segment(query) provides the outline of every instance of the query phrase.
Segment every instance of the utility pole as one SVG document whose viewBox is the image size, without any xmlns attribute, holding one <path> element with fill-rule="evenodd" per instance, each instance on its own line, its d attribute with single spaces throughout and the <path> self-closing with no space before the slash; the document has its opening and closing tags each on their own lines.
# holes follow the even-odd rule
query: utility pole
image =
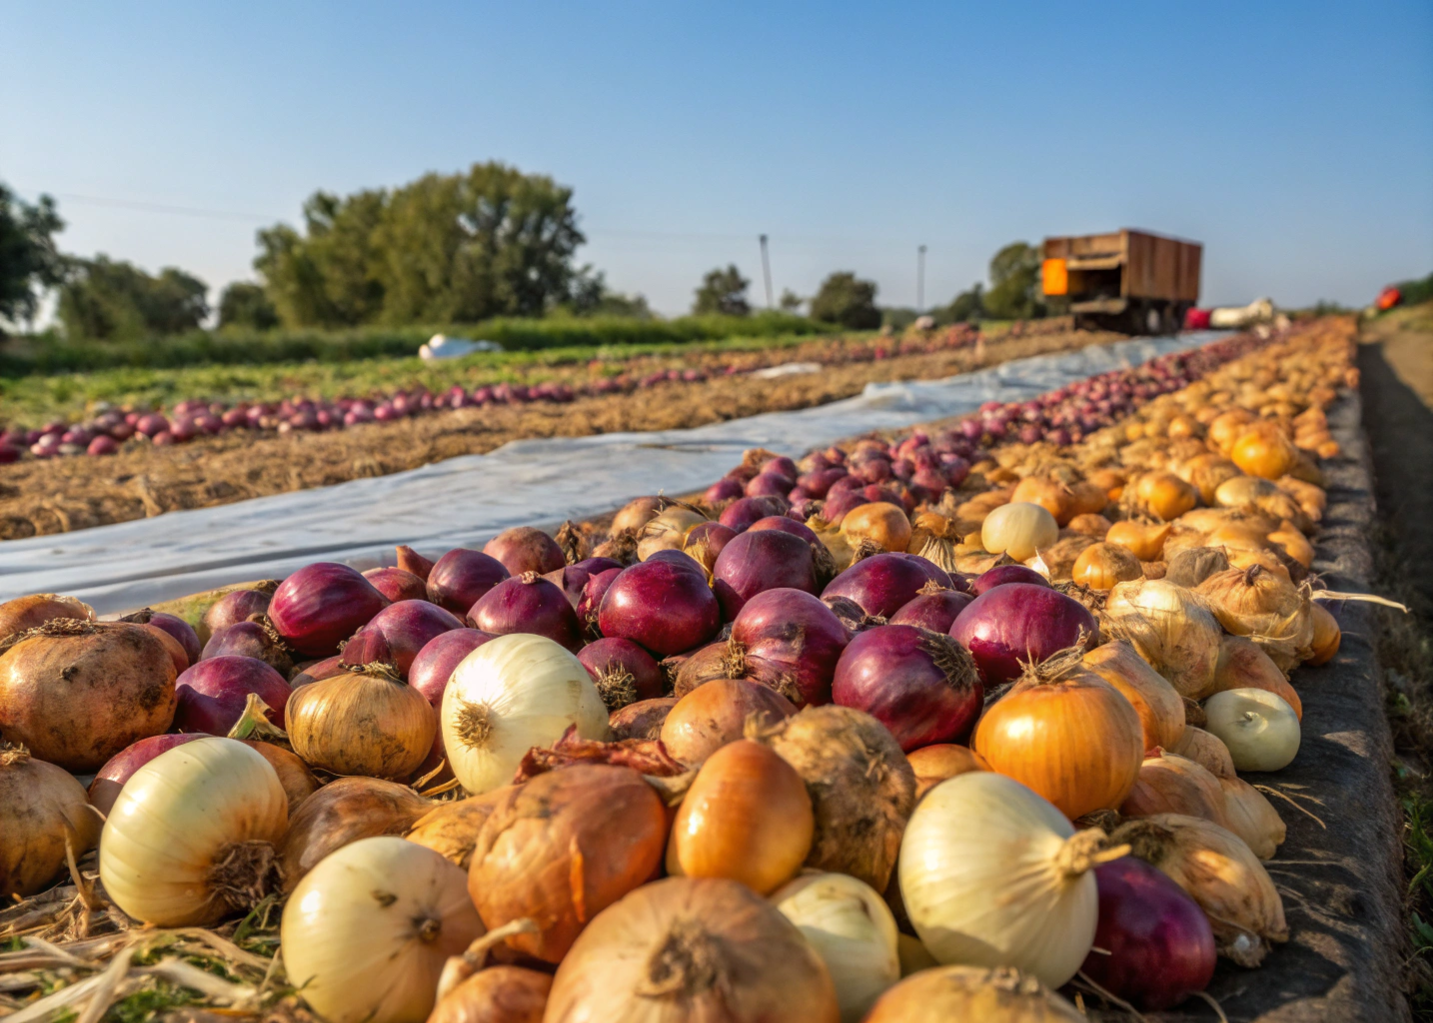
<svg viewBox="0 0 1433 1023">
<path fill-rule="evenodd" d="M 771 273 L 770 272 L 768 249 L 768 237 L 765 233 L 759 236 L 766 300 L 768 310 L 774 309 Z"/>
<path fill-rule="evenodd" d="M 926 245 L 921 243 L 918 248 L 917 287 L 917 314 L 922 314 L 924 310 L 924 281 Z"/>
</svg>

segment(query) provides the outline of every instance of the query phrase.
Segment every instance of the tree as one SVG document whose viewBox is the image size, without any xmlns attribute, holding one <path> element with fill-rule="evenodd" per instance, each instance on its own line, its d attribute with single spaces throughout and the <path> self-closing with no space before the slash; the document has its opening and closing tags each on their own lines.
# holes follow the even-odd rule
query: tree
<svg viewBox="0 0 1433 1023">
<path fill-rule="evenodd" d="M 779 306 L 784 312 L 797 313 L 805 300 L 789 289 L 784 289 L 779 300 Z"/>
<path fill-rule="evenodd" d="M 279 325 L 278 313 L 262 286 L 248 282 L 233 282 L 225 288 L 221 295 L 218 310 L 220 328 L 235 327 L 257 330 L 269 330 Z"/>
<path fill-rule="evenodd" d="M 35 318 L 41 289 L 59 285 L 63 281 L 65 264 L 54 244 L 53 235 L 63 230 L 64 224 L 51 197 L 43 194 L 36 205 L 26 204 L 0 182 L 0 338 L 4 335 L 3 324 L 28 324 Z"/>
<path fill-rule="evenodd" d="M 953 323 L 961 323 L 977 321 L 985 315 L 984 292 L 983 285 L 977 281 L 970 289 L 957 295 L 948 306 L 947 319 Z"/>
<path fill-rule="evenodd" d="M 695 315 L 718 314 L 738 316 L 748 316 L 751 310 L 746 294 L 750 281 L 742 276 L 735 264 L 731 264 L 725 269 L 717 268 L 710 271 L 703 277 L 702 285 L 695 291 L 696 297 L 692 310 Z"/>
<path fill-rule="evenodd" d="M 1044 310 L 1037 290 L 1041 260 L 1039 251 L 1024 242 L 1014 242 L 1001 249 L 990 261 L 991 288 L 984 296 L 984 307 L 992 317 L 1002 319 L 1026 319 L 1043 314 Z"/>
<path fill-rule="evenodd" d="M 127 262 L 111 260 L 102 254 L 91 260 L 71 259 L 70 270 L 60 290 L 58 314 L 68 336 L 73 339 L 111 340 L 141 338 L 150 335 L 169 335 L 197 329 L 208 315 L 207 284 L 176 268 L 164 268 L 156 278 Z"/>
<path fill-rule="evenodd" d="M 853 272 L 834 272 L 827 277 L 810 303 L 811 318 L 824 322 L 835 323 L 853 330 L 874 329 L 881 325 L 881 315 L 875 304 L 877 285 L 873 282 L 858 279 Z"/>
</svg>

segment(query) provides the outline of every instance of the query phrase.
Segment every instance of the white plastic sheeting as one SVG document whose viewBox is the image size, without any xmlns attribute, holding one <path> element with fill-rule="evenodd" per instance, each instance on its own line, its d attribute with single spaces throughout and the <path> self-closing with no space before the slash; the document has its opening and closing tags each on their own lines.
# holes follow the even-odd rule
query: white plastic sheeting
<svg viewBox="0 0 1433 1023">
<path fill-rule="evenodd" d="M 314 560 L 342 561 L 363 569 L 394 562 L 393 546 L 405 542 L 431 558 L 454 546 L 478 546 L 503 529 L 526 524 L 545 526 L 606 513 L 635 496 L 663 491 L 678 494 L 703 488 L 733 466 L 746 448 L 763 447 L 792 456 L 867 431 L 899 428 L 972 411 L 985 401 L 1021 401 L 1099 372 L 1136 365 L 1161 353 L 1200 346 L 1222 335 L 1203 333 L 1172 338 L 1132 340 L 1062 354 L 1034 357 L 942 380 L 869 385 L 858 397 L 798 411 L 766 414 L 684 430 L 515 441 L 485 455 L 465 456 L 392 475 L 60 534 L 0 543 L 0 600 L 38 591 L 71 594 L 91 603 L 102 614 L 130 609 L 241 581 L 281 577 Z M 682 400 L 683 390 L 673 388 L 670 400 Z"/>
</svg>

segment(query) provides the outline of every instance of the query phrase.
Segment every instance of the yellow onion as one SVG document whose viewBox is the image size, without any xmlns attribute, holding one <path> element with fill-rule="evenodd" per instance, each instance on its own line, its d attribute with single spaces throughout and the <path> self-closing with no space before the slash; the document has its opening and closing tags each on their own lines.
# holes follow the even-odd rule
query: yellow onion
<svg viewBox="0 0 1433 1023">
<path fill-rule="evenodd" d="M 308 764 L 339 775 L 360 775 L 389 779 L 408 778 L 422 763 L 432 748 L 438 720 L 425 696 L 402 681 L 391 667 L 382 663 L 367 666 L 294 689 L 284 713 L 289 736 L 296 753 Z"/>
<path fill-rule="evenodd" d="M 864 1023 L 948 1023 L 955 1020 L 979 1021 L 983 1023 L 1087 1023 L 1087 1017 L 1065 999 L 1035 979 L 1008 968 L 991 969 L 958 965 L 920 971 L 889 990 L 875 1005 Z"/>
<path fill-rule="evenodd" d="M 1071 573 L 1072 581 L 1095 590 L 1107 591 L 1120 582 L 1143 578 L 1143 570 L 1140 561 L 1130 549 L 1114 543 L 1102 542 L 1086 547 L 1075 560 Z"/>
<path fill-rule="evenodd" d="M 553 978 L 548 974 L 518 966 L 498 965 L 489 967 L 474 974 L 442 996 L 426 1023 L 541 1023 Z"/>
<path fill-rule="evenodd" d="M 658 551 L 669 549 L 682 550 L 686 536 L 693 527 L 707 520 L 705 516 L 691 508 L 673 504 L 650 519 L 643 525 L 638 545 L 639 560 L 645 560 Z"/>
<path fill-rule="evenodd" d="M 1039 550 L 1053 545 L 1059 538 L 1059 526 L 1049 511 L 1039 505 L 1026 502 L 1002 504 L 986 516 L 981 527 L 981 541 L 985 550 L 992 554 L 1004 553 L 1014 560 L 1023 562 L 1033 557 Z"/>
<path fill-rule="evenodd" d="M 1209 453 L 1199 455 L 1184 462 L 1176 471 L 1180 478 L 1194 487 L 1205 504 L 1213 506 L 1218 487 L 1226 481 L 1242 474 L 1238 467 L 1232 462 L 1215 454 Z"/>
<path fill-rule="evenodd" d="M 101 881 L 111 900 L 130 917 L 157 926 L 205 925 L 256 905 L 273 887 L 276 848 L 286 829 L 288 800 L 276 773 L 263 756 L 238 740 L 206 737 L 171 748 L 137 770 L 121 790 L 102 830 L 99 863 Z"/>
<path fill-rule="evenodd" d="M 901 932 L 897 935 L 897 943 L 902 979 L 921 971 L 935 968 L 940 965 L 917 937 Z M 894 894 L 898 897 L 899 891 L 897 886 Z"/>
<path fill-rule="evenodd" d="M 1237 408 L 1220 414 L 1209 423 L 1207 435 L 1210 441 L 1219 449 L 1226 452 L 1231 449 L 1249 424 L 1255 420 L 1254 414 L 1247 409 Z"/>
<path fill-rule="evenodd" d="M 858 546 L 861 541 L 869 541 L 876 544 L 883 550 L 890 552 L 905 552 L 910 541 L 912 529 L 909 519 L 901 508 L 888 502 L 872 502 L 852 508 L 842 519 L 839 528 L 850 546 Z"/>
<path fill-rule="evenodd" d="M 320 782 L 298 756 L 279 745 L 270 742 L 242 739 L 245 743 L 263 756 L 274 769 L 287 796 L 290 820 L 301 803 L 320 788 Z"/>
<path fill-rule="evenodd" d="M 1070 488 L 1063 483 L 1045 476 L 1030 475 L 1024 478 L 1016 486 L 1011 496 L 1012 503 L 1030 503 L 1038 505 L 1048 511 L 1060 526 L 1066 525 L 1076 513 L 1076 499 Z"/>
<path fill-rule="evenodd" d="M 1298 453 L 1295 447 L 1274 423 L 1259 423 L 1249 427 L 1240 434 L 1230 450 L 1230 459 L 1245 473 L 1268 480 L 1278 479 L 1294 470 L 1298 464 Z"/>
<path fill-rule="evenodd" d="M 872 716 L 854 709 L 831 705 L 810 707 L 756 735 L 796 769 L 806 783 L 815 814 L 815 834 L 806 865 L 817 870 L 849 874 L 879 891 L 885 891 L 899 852 L 901 836 L 915 802 L 915 779 L 913 769 L 890 732 Z"/>
<path fill-rule="evenodd" d="M 589 921 L 628 892 L 652 878 L 660 865 L 669 823 L 662 801 L 640 774 L 630 768 L 601 765 L 581 765 L 554 770 L 508 790 L 483 825 L 472 853 L 468 879 L 469 894 L 486 924 L 495 929 L 522 919 L 532 919 L 538 930 L 507 938 L 510 948 L 548 962 L 560 962 Z"/>
<path fill-rule="evenodd" d="M 807 873 L 786 884 L 771 896 L 771 901 L 785 917 L 797 926 L 828 968 L 833 981 L 843 1023 L 859 1023 L 879 996 L 901 978 L 897 923 L 881 896 L 867 885 L 845 874 Z"/>
<path fill-rule="evenodd" d="M 690 766 L 698 765 L 723 746 L 740 738 L 749 719 L 760 725 L 772 725 L 794 714 L 797 709 L 785 696 L 761 684 L 743 679 L 719 678 L 702 683 L 684 695 L 669 711 L 663 721 L 659 737 L 675 760 Z"/>
<path fill-rule="evenodd" d="M 1235 777 L 1218 779 L 1225 798 L 1225 809 L 1228 829 L 1245 841 L 1260 860 L 1271 860 L 1286 837 L 1286 827 L 1280 816 L 1269 800 L 1255 787 Z"/>
<path fill-rule="evenodd" d="M 1248 845 L 1231 831 L 1203 819 L 1173 814 L 1163 814 L 1127 822 L 1116 830 L 1110 840 L 1130 846 L 1131 853 L 1168 875 L 1202 908 L 1209 919 L 1221 954 L 1246 967 L 1258 966 L 1267 953 L 1271 942 L 1285 942 L 1289 936 L 1282 901 L 1268 873 Z"/>
<path fill-rule="evenodd" d="M 1331 613 L 1317 601 L 1310 601 L 1310 614 L 1312 622 L 1312 635 L 1310 643 L 1310 655 L 1305 659 L 1305 663 L 1316 666 L 1326 664 L 1337 655 L 1341 642 L 1341 630 L 1337 621 Z"/>
<path fill-rule="evenodd" d="M 1168 522 L 1178 518 L 1198 504 L 1199 493 L 1190 485 L 1171 472 L 1158 471 L 1144 474 L 1138 480 L 1135 487 L 1135 498 L 1141 509 L 1161 521 Z"/>
<path fill-rule="evenodd" d="M 1170 582 L 1192 590 L 1210 576 L 1231 567 L 1225 551 L 1216 548 L 1200 546 L 1183 550 L 1169 559 L 1165 579 Z"/>
<path fill-rule="evenodd" d="M 0 899 L 16 896 L 29 896 L 43 889 L 67 868 L 67 847 L 77 862 L 94 845 L 100 833 L 100 815 L 91 808 L 83 786 L 69 773 L 52 764 L 32 758 L 23 747 L 0 747 L 0 880 Z"/>
<path fill-rule="evenodd" d="M 1121 583 L 1114 587 L 1107 597 L 1102 628 L 1111 635 L 1128 640 L 1139 654 L 1184 697 L 1198 701 L 1212 691 L 1223 630 L 1203 599 L 1194 592 L 1166 581 L 1149 579 Z"/>
<path fill-rule="evenodd" d="M 761 894 L 768 894 L 794 875 L 808 855 L 815 826 L 811 803 L 800 775 L 772 749 L 753 741 L 742 739 L 719 748 L 703 764 L 679 807 L 666 852 L 666 869 L 671 876 L 724 877 L 739 881 Z"/>
<path fill-rule="evenodd" d="M 1221 739 L 1228 748 L 1235 767 L 1240 771 L 1277 771 L 1288 765 L 1297 754 L 1301 739 L 1300 723 L 1292 707 L 1278 695 L 1262 689 L 1246 688 L 1228 690 L 1214 695 L 1206 702 L 1207 730 Z"/>
<path fill-rule="evenodd" d="M 1217 778 L 1223 779 L 1236 777 L 1236 772 L 1231 755 L 1222 740 L 1201 728 L 1193 725 L 1187 725 L 1179 742 L 1173 747 L 1172 752 L 1198 763 Z"/>
<path fill-rule="evenodd" d="M 324 787 L 304 802 L 292 818 L 280 849 L 279 865 L 285 890 L 292 890 L 307 873 L 332 852 L 361 839 L 387 835 L 401 835 L 417 820 L 429 811 L 433 803 L 405 785 L 375 778 L 358 776 L 339 779 Z"/>
<path fill-rule="evenodd" d="M 1311 568 L 1314 560 L 1314 548 L 1305 535 L 1292 523 L 1286 520 L 1281 523 L 1280 528 L 1268 533 L 1267 540 L 1277 545 L 1294 561 L 1306 568 Z"/>
<path fill-rule="evenodd" d="M 1065 527 L 1072 532 L 1093 537 L 1098 540 L 1103 540 L 1112 527 L 1112 523 L 1104 515 L 1096 513 L 1085 513 L 1074 516 Z"/>
<path fill-rule="evenodd" d="M 1185 709 L 1183 700 L 1173 687 L 1138 655 L 1130 644 L 1122 640 L 1115 640 L 1088 651 L 1083 658 L 1084 666 L 1094 672 L 1119 691 L 1131 704 L 1140 718 L 1145 751 L 1159 747 L 1171 749 L 1180 741 L 1185 729 Z"/>
<path fill-rule="evenodd" d="M 1300 652 L 1309 649 L 1313 633 L 1313 624 L 1308 600 L 1288 579 L 1257 564 L 1246 569 L 1232 569 L 1210 577 L 1200 584 L 1198 591 L 1207 601 L 1222 626 L 1232 634 L 1246 636 L 1259 645 L 1282 671 L 1289 671 L 1299 663 Z"/>
<path fill-rule="evenodd" d="M 509 783 L 524 755 L 533 747 L 548 747 L 573 724 L 581 738 L 603 740 L 609 738 L 608 711 L 588 671 L 574 655 L 554 641 L 534 634 L 514 633 L 486 642 L 467 656 L 453 672 L 443 696 L 441 715 L 444 743 L 455 775 L 466 790 L 477 795 Z"/>
<path fill-rule="evenodd" d="M 1241 636 L 1229 635 L 1223 638 L 1215 682 L 1214 691 L 1219 692 L 1241 688 L 1264 689 L 1277 695 L 1290 705 L 1298 717 L 1302 719 L 1302 704 L 1300 698 L 1280 669 L 1257 644 Z"/>
<path fill-rule="evenodd" d="M 940 743 L 913 750 L 906 756 L 916 776 L 916 794 L 917 800 L 938 783 L 948 778 L 971 771 L 990 770 L 989 766 L 981 755 L 963 745 Z"/>
<path fill-rule="evenodd" d="M 1096 673 L 1083 667 L 1078 649 L 1029 667 L 1014 686 L 980 717 L 971 745 L 989 764 L 992 770 L 1021 782 L 1074 819 L 1096 810 L 1117 808 L 1129 794 L 1138 776 L 1145 748 L 1140 718 L 1128 700 Z"/>
<path fill-rule="evenodd" d="M 640 888 L 597 916 L 557 969 L 543 1023 L 677 1023 L 750 1023 L 769 1020 L 785 1023 L 837 1023 L 841 1017 L 829 971 L 798 929 L 769 903 L 739 883 L 722 879 L 669 878 Z"/>
<path fill-rule="evenodd" d="M 927 794 L 914 811 L 902 841 L 899 870 L 900 890 L 908 916 L 927 949 L 941 963 L 1015 967 L 1056 988 L 1071 979 L 1089 953 L 1096 929 L 1098 901 L 1093 867 L 1126 851 L 1104 849 L 1106 835 L 1096 828 L 1077 832 L 1059 809 L 1019 783 L 995 772 L 970 772 L 942 782 Z"/>
<path fill-rule="evenodd" d="M 1204 819 L 1228 827 L 1224 795 L 1218 778 L 1197 762 L 1170 752 L 1155 750 L 1143 763 L 1135 787 L 1118 809 L 1125 818 L 1145 817 L 1163 813 L 1176 813 Z"/>
<path fill-rule="evenodd" d="M 331 1023 L 422 1023 L 433 1009 L 439 977 L 448 958 L 461 954 L 485 929 L 467 895 L 463 872 L 433 851 L 395 837 L 372 837 L 350 844 L 324 859 L 299 884 L 285 906 L 281 929 L 281 949 L 287 976 L 306 1002 Z"/>
<path fill-rule="evenodd" d="M 405 837 L 409 840 L 434 850 L 464 870 L 468 869 L 479 832 L 501 798 L 509 791 L 507 786 L 480 795 L 454 801 L 441 802 L 416 820 Z"/>
<path fill-rule="evenodd" d="M 1165 542 L 1173 528 L 1170 523 L 1154 524 L 1146 524 L 1131 520 L 1123 520 L 1113 524 L 1104 537 L 1104 541 L 1109 544 L 1116 544 L 1131 550 L 1139 561 L 1160 561 Z"/>
</svg>

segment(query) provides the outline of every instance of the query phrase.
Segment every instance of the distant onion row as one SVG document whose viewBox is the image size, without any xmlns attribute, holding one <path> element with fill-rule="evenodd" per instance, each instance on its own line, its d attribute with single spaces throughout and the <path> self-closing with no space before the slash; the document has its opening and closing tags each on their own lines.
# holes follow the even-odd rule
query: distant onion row
<svg viewBox="0 0 1433 1023">
<path fill-rule="evenodd" d="M 1317 459 L 1338 454 L 1323 411 L 1355 377 L 1349 333 L 1327 320 L 1259 344 L 1247 339 L 1101 381 L 1132 413 L 1072 444 L 921 431 L 890 441 L 868 438 L 793 459 L 755 451 L 698 502 L 637 498 L 605 528 L 508 529 L 479 550 L 396 551 L 396 566 L 362 572 L 334 563 L 311 564 L 278 583 L 246 587 L 104 624 L 75 599 L 38 594 L 0 606 L 0 808 L 0 874 L 0 894 L 33 895 L 65 872 L 66 850 L 98 847 L 103 890 L 132 919 L 157 926 L 205 926 L 243 914 L 273 892 L 285 897 L 280 946 L 290 986 L 332 1023 L 642 1020 L 801 1023 L 1083 1019 L 1058 992 L 1078 973 L 1143 1011 L 1171 1008 L 1210 983 L 1218 955 L 1252 968 L 1290 934 L 1281 899 L 1265 866 L 1286 836 L 1278 811 L 1237 772 L 1281 770 L 1299 753 L 1302 703 L 1288 672 L 1336 656 L 1340 629 L 1307 579 L 1325 499 Z M 1098 402 L 1093 384 L 1037 404 L 1046 431 L 1071 397 Z M 97 772 L 87 793 L 68 772 Z"/>
</svg>

